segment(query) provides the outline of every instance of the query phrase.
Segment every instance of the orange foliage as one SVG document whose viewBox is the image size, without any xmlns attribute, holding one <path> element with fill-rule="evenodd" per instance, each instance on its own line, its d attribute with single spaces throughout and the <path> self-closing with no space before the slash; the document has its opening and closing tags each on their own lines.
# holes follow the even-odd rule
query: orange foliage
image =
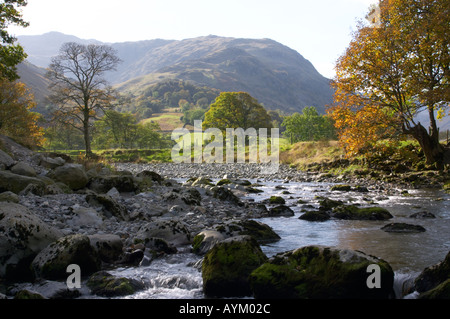
<svg viewBox="0 0 450 319">
<path fill-rule="evenodd" d="M 29 111 L 36 106 L 33 95 L 25 85 L 25 84 L 18 82 L 11 82 L 5 78 L 0 78 L 0 133 L 9 136 L 25 146 L 31 147 L 42 146 L 44 139 L 43 135 L 44 135 L 43 129 L 37 125 L 40 115 Z"/>
</svg>

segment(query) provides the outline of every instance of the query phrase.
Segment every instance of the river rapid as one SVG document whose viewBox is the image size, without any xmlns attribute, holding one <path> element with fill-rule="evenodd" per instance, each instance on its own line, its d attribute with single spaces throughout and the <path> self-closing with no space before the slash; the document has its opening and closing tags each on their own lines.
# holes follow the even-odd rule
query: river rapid
<svg viewBox="0 0 450 319">
<path fill-rule="evenodd" d="M 271 196 L 281 196 L 286 200 L 286 204 L 295 212 L 295 216 L 289 217 L 263 218 L 257 220 L 272 227 L 281 238 L 278 242 L 261 246 L 264 253 L 269 257 L 278 253 L 310 245 L 319 245 L 356 250 L 384 259 L 391 265 L 395 273 L 394 289 L 398 298 L 416 298 L 415 292 L 402 297 L 402 285 L 412 281 L 425 268 L 436 264 L 443 260 L 450 249 L 450 196 L 441 190 L 431 189 L 399 189 L 392 186 L 369 188 L 369 192 L 353 192 L 329 191 L 335 183 L 281 179 L 247 179 L 264 192 L 256 194 L 245 194 L 243 200 L 261 202 Z M 153 261 L 148 267 L 118 268 L 111 272 L 116 275 L 139 279 L 145 282 L 150 288 L 125 298 L 140 299 L 177 299 L 181 298 L 198 299 L 204 298 L 202 291 L 202 281 L 200 269 L 201 261 L 200 256 L 193 255 L 187 246 L 185 251 Z M 370 221 L 330 220 L 323 222 L 312 222 L 298 219 L 306 211 L 319 208 L 318 200 L 320 196 L 362 206 L 378 206 L 388 209 L 394 217 L 387 221 Z M 393 222 L 420 225 L 427 230 L 421 233 L 389 233 L 380 229 L 385 225 Z M 411 218 L 411 214 L 419 212 L 428 212 L 433 214 L 436 218 Z M 187 178 L 180 178 L 179 182 L 183 183 Z M 219 178 L 213 178 L 213 182 L 217 182 Z"/>
</svg>

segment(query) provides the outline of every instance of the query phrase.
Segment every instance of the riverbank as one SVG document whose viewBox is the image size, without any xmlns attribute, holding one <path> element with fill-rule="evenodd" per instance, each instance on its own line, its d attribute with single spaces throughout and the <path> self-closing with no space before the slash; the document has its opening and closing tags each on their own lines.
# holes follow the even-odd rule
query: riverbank
<svg viewBox="0 0 450 319">
<path fill-rule="evenodd" d="M 299 171 L 287 165 L 281 165 L 277 174 L 266 175 L 262 165 L 242 164 L 201 165 L 197 164 L 117 164 L 117 171 L 100 164 L 88 168 L 69 162 L 61 157 L 52 157 L 34 153 L 11 143 L 7 154 L 2 154 L 0 222 L 1 292 L 9 298 L 28 294 L 23 290 L 31 290 L 46 298 L 78 298 L 111 297 L 120 298 L 154 286 L 154 279 L 145 276 L 138 279 L 119 276 L 118 268 L 141 269 L 176 256 L 182 259 L 189 254 L 189 269 L 200 274 L 206 273 L 202 266 L 203 257 L 222 241 L 227 245 L 242 245 L 243 249 L 258 250 L 258 246 L 241 237 L 249 236 L 259 244 L 280 240 L 270 227 L 256 221 L 262 218 L 292 218 L 299 205 L 311 205 L 309 211 L 325 207 L 319 198 L 307 198 L 287 191 L 285 186 L 294 182 L 317 183 L 327 197 L 332 195 L 345 197 L 340 209 L 350 208 L 352 193 L 356 190 L 368 198 L 361 198 L 365 206 L 374 206 L 371 197 L 381 199 L 385 196 L 404 196 L 405 190 L 382 181 Z M 79 264 L 83 272 L 82 290 L 72 291 L 65 284 L 68 264 Z M 247 194 L 257 194 L 270 183 L 281 194 L 258 201 L 249 199 Z M 177 278 L 174 282 L 195 291 L 194 298 L 201 298 L 203 289 L 197 280 Z M 333 193 L 332 184 L 345 184 L 349 185 Z M 336 211 L 329 208 L 325 213 L 337 219 Z M 266 259 L 261 255 L 261 263 Z"/>
</svg>

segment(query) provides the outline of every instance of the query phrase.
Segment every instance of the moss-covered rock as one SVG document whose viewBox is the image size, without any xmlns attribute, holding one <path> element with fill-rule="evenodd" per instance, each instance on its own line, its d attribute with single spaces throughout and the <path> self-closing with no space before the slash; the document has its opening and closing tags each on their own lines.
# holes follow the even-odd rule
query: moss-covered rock
<svg viewBox="0 0 450 319">
<path fill-rule="evenodd" d="M 371 207 L 359 208 L 353 205 L 341 205 L 333 208 L 331 216 L 337 219 L 352 220 L 387 220 L 393 218 L 393 217 L 388 210 L 380 207 Z"/>
<path fill-rule="evenodd" d="M 420 295 L 419 294 L 419 299 L 450 299 L 450 279 L 449 279 L 434 288 Z"/>
<path fill-rule="evenodd" d="M 0 204 L 0 276 L 10 280 L 17 280 L 21 281 L 33 278 L 33 274 L 30 270 L 30 265 L 37 254 L 51 243 L 62 237 L 62 233 L 58 230 L 49 226 L 25 207 L 16 203 L 2 202 Z"/>
<path fill-rule="evenodd" d="M 9 171 L 0 171 L 0 192 L 5 192 L 9 191 L 18 194 L 26 189 L 30 185 L 34 186 L 35 188 L 40 189 L 43 194 L 44 192 L 46 184 L 41 180 L 37 178 L 15 174 Z"/>
<path fill-rule="evenodd" d="M 251 291 L 249 283 L 249 276 L 253 270 L 257 268 L 267 260 L 267 258 L 255 240 L 249 236 L 239 236 L 229 238 L 215 245 L 205 256 L 202 265 L 203 289 L 206 296 L 211 297 L 238 297 L 251 295 Z"/>
<path fill-rule="evenodd" d="M 90 243 L 88 236 L 77 234 L 63 237 L 48 246 L 39 253 L 32 262 L 32 267 L 37 278 L 43 278 L 51 280 L 55 280 L 66 279 L 68 275 L 66 271 L 68 266 L 72 264 L 78 265 L 81 269 L 83 275 L 88 275 L 100 270 L 101 264 L 101 259 Z"/>
<path fill-rule="evenodd" d="M 268 216 L 273 217 L 287 217 L 294 216 L 295 214 L 293 210 L 288 207 L 284 205 L 278 205 L 280 206 L 273 207 L 269 209 Z"/>
<path fill-rule="evenodd" d="M 114 297 L 131 295 L 145 288 L 145 285 L 141 282 L 134 279 L 130 279 L 122 277 L 116 277 L 112 275 L 105 271 L 99 271 L 101 272 L 94 273 L 89 279 L 86 284 L 90 289 L 92 293 L 100 296 L 109 297 Z"/>
<path fill-rule="evenodd" d="M 279 254 L 273 257 L 251 273 L 250 282 L 255 298 L 261 298 L 274 299 L 278 298 L 293 299 L 336 299 L 349 298 L 358 299 L 389 298 L 392 294 L 394 275 L 393 270 L 387 262 L 360 252 L 349 250 L 343 250 L 314 246 L 310 246 Z M 368 289 L 367 280 L 370 275 L 367 271 L 368 266 L 373 264 L 380 266 L 381 274 L 381 289 Z"/>
<path fill-rule="evenodd" d="M 416 233 L 425 232 L 426 230 L 425 228 L 419 225 L 415 225 L 403 223 L 392 223 L 382 227 L 381 229 L 386 232 L 399 233 Z"/>
<path fill-rule="evenodd" d="M 331 187 L 331 191 L 343 191 L 347 192 L 352 190 L 352 187 L 349 185 L 335 185 Z"/>
<path fill-rule="evenodd" d="M 282 205 L 286 203 L 284 198 L 283 198 L 279 196 L 272 196 L 268 199 L 268 203 L 274 205 L 278 204 Z"/>
<path fill-rule="evenodd" d="M 275 242 L 281 239 L 279 235 L 275 233 L 273 229 L 269 226 L 260 222 L 253 220 L 245 220 L 235 223 L 243 228 L 239 231 L 238 235 L 246 235 L 250 236 L 256 240 L 259 244 L 265 244 Z"/>
<path fill-rule="evenodd" d="M 450 181 L 448 180 L 444 183 L 443 188 L 447 193 L 450 193 Z"/>
<path fill-rule="evenodd" d="M 215 244 L 227 238 L 222 232 L 215 230 L 204 230 L 195 236 L 193 240 L 192 249 L 193 253 L 198 255 L 202 255 L 206 254 L 209 250 L 213 248 Z"/>
<path fill-rule="evenodd" d="M 416 278 L 415 283 L 415 288 L 419 293 L 423 293 L 433 289 L 450 279 L 450 251 L 443 261 L 435 265 L 425 268 L 421 274 Z"/>
<path fill-rule="evenodd" d="M 48 176 L 58 182 L 62 182 L 74 190 L 78 190 L 84 188 L 88 184 L 89 180 L 84 169 L 82 165 L 74 164 L 65 164 L 65 165 L 58 167 L 48 174 Z"/>
<path fill-rule="evenodd" d="M 16 164 L 10 169 L 12 173 L 19 175 L 31 177 L 36 177 L 37 175 L 35 169 L 25 162 L 19 162 Z"/>
<path fill-rule="evenodd" d="M 336 200 L 325 198 L 320 197 L 319 199 L 318 197 L 319 206 L 320 204 L 319 210 L 324 211 L 331 211 L 333 208 L 344 205 L 344 202 Z"/>
<path fill-rule="evenodd" d="M 190 245 L 193 239 L 189 230 L 186 224 L 181 221 L 173 220 L 159 220 L 161 221 L 150 222 L 142 226 L 136 234 L 135 239 L 143 243 L 147 243 L 151 238 L 159 238 L 165 240 L 166 242 L 175 246 Z"/>
<path fill-rule="evenodd" d="M 246 186 L 245 189 L 246 192 L 251 193 L 255 193 L 253 194 L 259 193 L 263 193 L 264 191 L 260 189 L 250 186 Z"/>
<path fill-rule="evenodd" d="M 123 242 L 121 238 L 117 235 L 107 234 L 97 234 L 93 235 L 89 235 L 90 244 L 94 249 L 97 253 L 102 261 L 108 263 L 113 263 L 119 259 L 123 252 Z"/>
<path fill-rule="evenodd" d="M 299 219 L 310 221 L 314 221 L 321 222 L 329 220 L 331 217 L 327 212 L 318 210 L 320 211 L 309 211 L 300 216 Z"/>
<path fill-rule="evenodd" d="M 242 205 L 242 203 L 240 199 L 230 190 L 224 187 L 219 186 L 217 186 L 212 189 L 213 193 L 213 197 L 218 199 L 222 201 L 225 201 L 233 203 L 237 205 Z"/>
<path fill-rule="evenodd" d="M 193 181 L 191 185 L 191 186 L 195 187 L 196 186 L 214 186 L 211 179 L 209 178 L 204 177 L 200 177 Z"/>
<path fill-rule="evenodd" d="M 6 192 L 0 193 L 0 202 L 4 202 L 19 203 L 20 200 L 18 195 L 12 192 L 8 191 Z"/>
<path fill-rule="evenodd" d="M 275 242 L 280 240 L 280 236 L 274 232 L 270 226 L 254 220 L 243 220 L 241 221 L 232 221 L 216 225 L 215 229 L 205 230 L 195 236 L 192 244 L 193 252 L 199 255 L 204 255 L 217 243 L 222 241 L 227 238 L 246 235 L 252 237 L 258 244 L 265 244 Z"/>
<path fill-rule="evenodd" d="M 433 219 L 437 217 L 432 213 L 425 211 L 423 211 L 421 212 L 414 213 L 409 216 L 410 218 L 421 219 L 426 219 L 431 218 Z"/>
<path fill-rule="evenodd" d="M 200 206 L 201 204 L 202 197 L 200 193 L 196 188 L 187 187 L 182 189 L 176 188 L 170 191 L 163 195 L 163 200 L 175 205 L 191 205 Z"/>
<path fill-rule="evenodd" d="M 230 184 L 233 182 L 229 179 L 222 179 L 218 181 L 216 185 L 219 186 Z"/>
<path fill-rule="evenodd" d="M 14 299 L 19 300 L 41 300 L 46 298 L 41 295 L 41 294 L 24 289 L 19 291 L 15 294 Z"/>
</svg>

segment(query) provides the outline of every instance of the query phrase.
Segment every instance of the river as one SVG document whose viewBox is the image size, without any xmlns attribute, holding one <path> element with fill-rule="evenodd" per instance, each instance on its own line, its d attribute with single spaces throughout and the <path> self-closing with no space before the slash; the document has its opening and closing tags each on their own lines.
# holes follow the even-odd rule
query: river
<svg viewBox="0 0 450 319">
<path fill-rule="evenodd" d="M 413 279 L 425 268 L 442 261 L 450 250 L 450 195 L 435 189 L 409 190 L 407 195 L 396 189 L 372 190 L 368 193 L 352 192 L 330 192 L 331 183 L 292 182 L 286 183 L 280 179 L 261 183 L 258 188 L 265 192 L 245 195 L 248 200 L 259 202 L 273 195 L 284 197 L 287 205 L 294 210 L 296 216 L 290 217 L 262 218 L 258 221 L 270 225 L 281 238 L 278 242 L 262 246 L 263 252 L 269 257 L 278 253 L 310 245 L 320 245 L 358 250 L 385 260 L 391 265 L 395 273 L 394 289 L 399 296 L 402 284 L 409 279 Z M 202 280 L 200 270 L 192 266 L 201 259 L 187 250 L 184 252 L 155 261 L 150 266 L 135 268 L 119 268 L 112 272 L 117 275 L 138 278 L 146 282 L 150 288 L 126 298 L 147 299 L 151 298 L 174 299 L 180 298 L 199 299 L 204 298 L 202 291 Z M 380 206 L 389 210 L 394 218 L 388 221 L 365 221 L 331 220 L 324 222 L 312 222 L 299 219 L 303 209 L 318 208 L 317 196 L 342 200 L 358 205 Z M 427 230 L 422 233 L 390 233 L 380 230 L 382 226 L 393 222 L 401 222 L 423 226 Z M 437 218 L 416 219 L 409 216 L 414 213 L 424 211 L 432 213 Z M 414 299 L 414 294 L 407 297 Z M 299 204 L 299 199 L 303 201 Z"/>
</svg>

